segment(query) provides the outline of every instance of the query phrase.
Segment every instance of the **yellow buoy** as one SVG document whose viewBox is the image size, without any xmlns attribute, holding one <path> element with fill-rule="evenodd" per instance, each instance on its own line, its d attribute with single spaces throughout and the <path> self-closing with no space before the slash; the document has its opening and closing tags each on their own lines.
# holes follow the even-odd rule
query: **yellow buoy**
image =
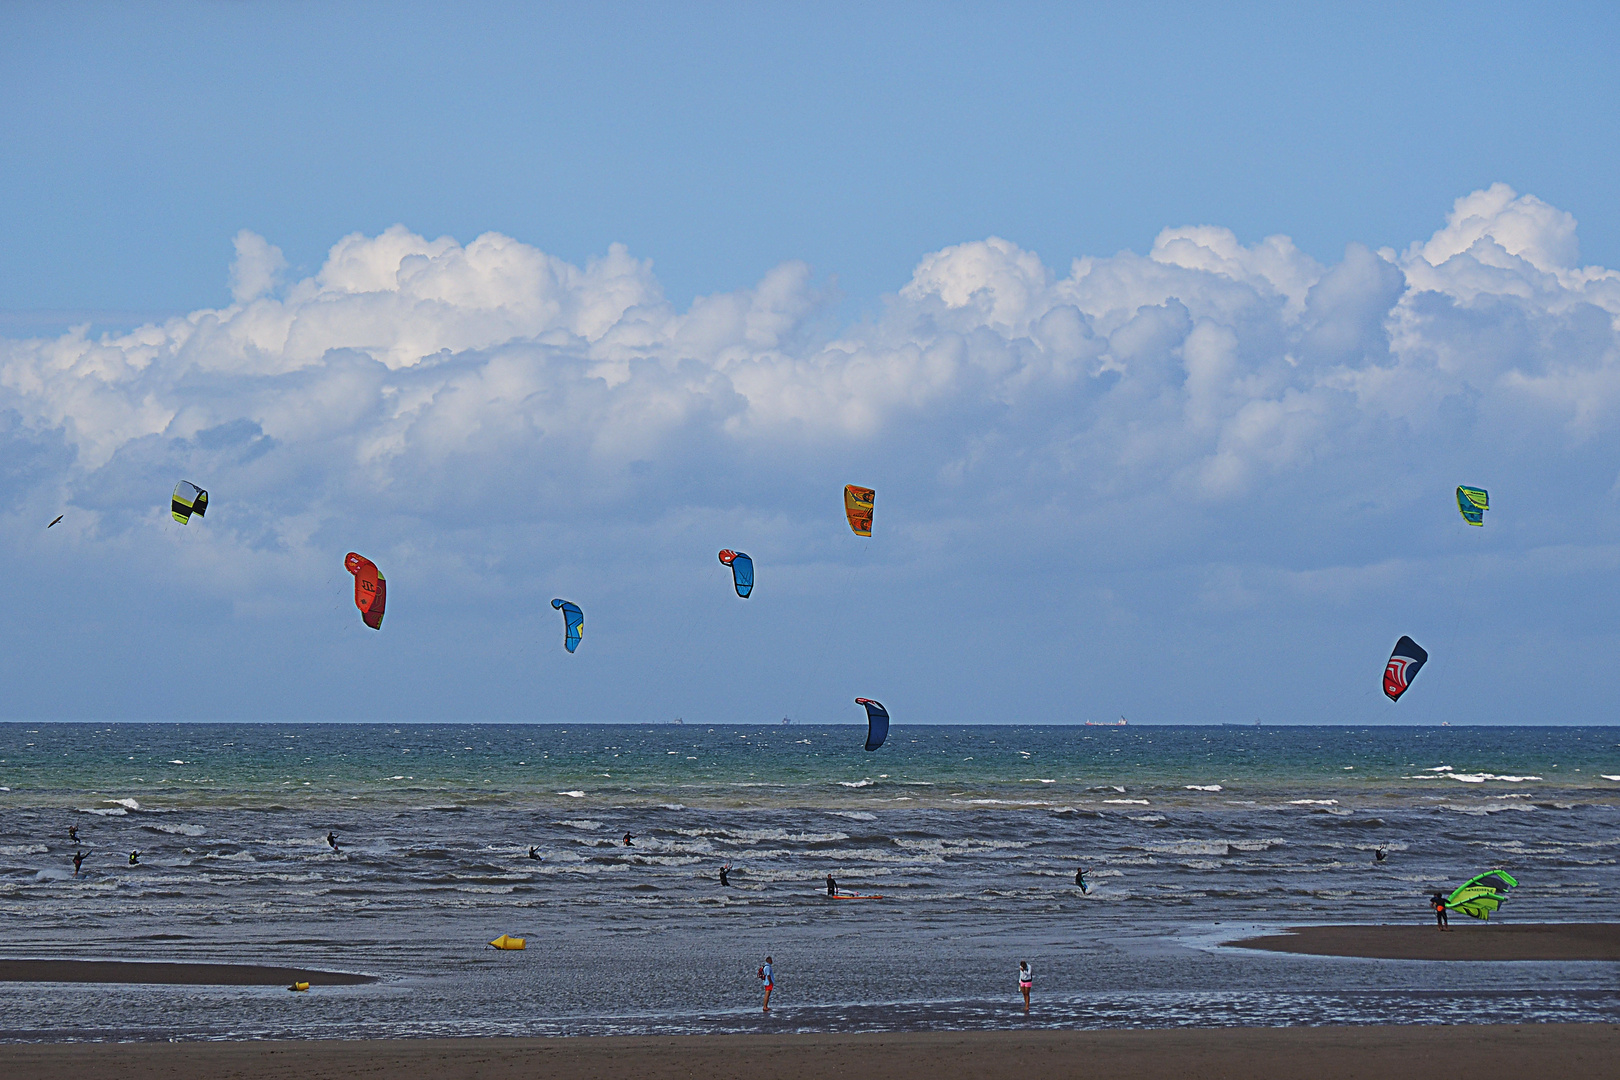
<svg viewBox="0 0 1620 1080">
<path fill-rule="evenodd" d="M 310 983 L 306 981 L 295 982 L 287 988 L 290 991 L 300 992 L 309 990 Z"/>
<path fill-rule="evenodd" d="M 504 950 L 525 950 L 525 938 L 515 938 L 504 934 L 489 943 L 493 947 Z"/>
</svg>

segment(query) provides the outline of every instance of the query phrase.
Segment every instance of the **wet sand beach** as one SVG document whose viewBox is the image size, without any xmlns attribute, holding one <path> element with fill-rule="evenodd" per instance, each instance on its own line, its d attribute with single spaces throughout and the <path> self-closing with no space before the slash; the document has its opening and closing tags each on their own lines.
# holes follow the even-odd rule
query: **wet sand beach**
<svg viewBox="0 0 1620 1080">
<path fill-rule="evenodd" d="M 0 1045 L 0 1073 L 18 1080 L 78 1080 L 85 1075 L 112 1080 L 201 1080 L 218 1077 L 297 1077 L 301 1080 L 406 1077 L 579 1080 L 704 1078 L 708 1080 L 820 1080 L 832 1076 L 880 1076 L 893 1080 L 1027 1080 L 1031 1077 L 1101 1075 L 1117 1080 L 1194 1076 L 1207 1080 L 1261 1080 L 1307 1076 L 1322 1080 L 1429 1078 L 1475 1071 L 1492 1075 L 1556 1075 L 1570 1080 L 1613 1075 L 1613 1050 L 1620 1042 L 1620 1024 L 1533 1024 L 1529 1025 L 1273 1028 L 800 1035 L 349 1041 Z"/>
<path fill-rule="evenodd" d="M 1232 946 L 1298 954 L 1406 960 L 1518 961 L 1620 961 L 1620 923 L 1555 924 L 1481 924 L 1459 918 L 1454 920 L 1450 932 L 1441 932 L 1433 925 L 1321 925 L 1288 928 L 1286 932 L 1229 942 Z"/>
<path fill-rule="evenodd" d="M 206 963 L 55 959 L 0 959 L 0 983 L 43 982 L 240 986 L 289 985 L 295 982 L 307 982 L 312 986 L 359 985 L 376 982 L 374 977 L 361 974 L 323 971 L 292 967 Z"/>
</svg>

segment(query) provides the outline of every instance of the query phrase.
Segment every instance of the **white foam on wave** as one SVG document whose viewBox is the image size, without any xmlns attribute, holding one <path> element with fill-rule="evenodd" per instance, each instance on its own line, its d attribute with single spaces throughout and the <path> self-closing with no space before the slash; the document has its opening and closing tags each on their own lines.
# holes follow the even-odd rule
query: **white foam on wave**
<svg viewBox="0 0 1620 1080">
<path fill-rule="evenodd" d="M 562 826 L 586 830 L 598 830 L 603 827 L 602 823 L 598 821 L 587 819 L 567 819 L 553 823 Z"/>
<path fill-rule="evenodd" d="M 137 810 L 141 809 L 140 805 L 137 800 L 129 797 L 124 799 L 107 799 L 102 801 L 117 805 L 129 810 Z"/>
<path fill-rule="evenodd" d="M 831 815 L 859 821 L 873 821 L 877 820 L 876 814 L 860 811 L 829 811 Z"/>
<path fill-rule="evenodd" d="M 49 849 L 46 845 L 40 844 L 0 846 L 0 856 L 20 856 L 47 853 Z"/>
<path fill-rule="evenodd" d="M 1218 784 L 1206 785 L 1189 784 L 1184 786 L 1186 790 L 1213 792 L 1218 792 L 1223 790 L 1222 785 Z"/>
<path fill-rule="evenodd" d="M 127 815 L 128 811 L 120 806 L 116 808 L 76 808 L 77 812 L 101 816 L 123 816 Z"/>
<path fill-rule="evenodd" d="M 1334 806 L 1338 805 L 1337 800 L 1328 799 L 1324 800 L 1300 799 L 1289 801 L 1289 805 L 1330 806 Z"/>
<path fill-rule="evenodd" d="M 565 796 L 573 798 L 583 798 L 587 794 L 582 790 L 571 790 L 567 791 L 556 792 L 557 795 Z"/>
<path fill-rule="evenodd" d="M 1226 855 L 1229 844 L 1223 840 L 1189 839 L 1172 840 L 1148 843 L 1141 845 L 1142 849 L 1156 854 L 1175 855 Z"/>
<path fill-rule="evenodd" d="M 1620 775 L 1600 774 L 1601 778 L 1613 781 L 1620 781 Z M 10 790 L 8 789 L 0 789 L 1 790 Z"/>
<path fill-rule="evenodd" d="M 864 779 L 857 782 L 838 781 L 838 786 L 843 786 L 847 788 L 863 788 L 868 786 L 872 786 L 875 782 L 870 779 Z"/>
<path fill-rule="evenodd" d="M 1150 805 L 1149 800 L 1145 799 L 1104 799 L 1103 802 L 1107 804 L 1132 805 Z"/>
<path fill-rule="evenodd" d="M 1020 782 L 1037 782 L 1045 784 L 1050 784 L 1058 782 L 1053 779 L 1033 778 L 1023 778 Z"/>
<path fill-rule="evenodd" d="M 206 830 L 204 826 L 193 824 L 183 824 L 173 825 L 161 823 L 153 823 L 145 827 L 169 834 L 194 837 L 203 835 Z"/>
</svg>

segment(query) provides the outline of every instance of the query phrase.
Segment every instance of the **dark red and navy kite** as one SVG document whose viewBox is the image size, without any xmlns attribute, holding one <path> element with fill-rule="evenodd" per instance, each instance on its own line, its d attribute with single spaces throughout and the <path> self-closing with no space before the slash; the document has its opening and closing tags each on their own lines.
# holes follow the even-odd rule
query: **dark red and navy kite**
<svg viewBox="0 0 1620 1080">
<path fill-rule="evenodd" d="M 1383 684 L 1385 694 L 1393 701 L 1398 700 L 1406 691 L 1428 658 L 1428 653 L 1410 637 L 1403 635 L 1398 641 L 1386 665 Z"/>
</svg>

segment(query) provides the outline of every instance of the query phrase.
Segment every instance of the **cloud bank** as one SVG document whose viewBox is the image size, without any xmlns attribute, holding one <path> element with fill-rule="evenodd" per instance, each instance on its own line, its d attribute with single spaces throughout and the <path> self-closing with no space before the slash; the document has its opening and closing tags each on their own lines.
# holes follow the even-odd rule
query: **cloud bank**
<svg viewBox="0 0 1620 1080">
<path fill-rule="evenodd" d="M 1397 634 L 1422 629 L 1454 654 L 1529 678 L 1560 641 L 1573 671 L 1613 644 L 1594 585 L 1614 569 L 1620 409 L 1620 271 L 1581 266 L 1573 216 L 1500 184 L 1459 198 L 1436 233 L 1399 251 L 1350 245 L 1339 262 L 1323 266 L 1278 235 L 1248 246 L 1219 226 L 1165 228 L 1147 253 L 1078 258 L 1064 271 L 995 236 L 930 253 L 872 317 L 832 325 L 836 295 L 802 263 L 781 264 L 753 287 L 673 307 L 648 264 L 618 245 L 580 268 L 496 232 L 463 243 L 394 229 L 340 239 L 315 275 L 289 282 L 280 250 L 249 231 L 237 235 L 229 305 L 116 335 L 0 342 L 0 437 L 6 441 L 6 560 L 32 606 L 68 576 L 108 595 L 160 604 L 180 580 L 214 639 L 282 636 L 317 609 L 327 620 L 344 550 L 363 550 L 389 573 L 391 621 L 398 580 L 417 596 L 416 631 L 495 639 L 518 631 L 553 647 L 541 607 L 564 587 L 647 630 L 624 638 L 620 659 L 641 673 L 601 699 L 630 719 L 677 710 L 682 694 L 737 720 L 782 699 L 817 708 L 847 695 L 821 688 L 849 648 L 867 677 L 913 692 L 939 720 L 986 720 L 1014 682 L 1020 717 L 1049 722 L 1141 706 L 1164 720 L 1224 719 L 1280 699 L 1292 720 L 1342 718 L 1318 708 L 1320 687 L 1360 695 Z M 682 608 L 722 582 L 713 549 L 748 549 L 783 597 L 782 625 L 758 617 L 735 647 L 793 654 L 824 633 L 841 639 L 827 657 L 778 661 L 731 697 L 709 688 L 703 642 L 668 643 Z M 288 697 L 293 712 L 387 717 L 400 701 L 343 698 L 326 643 L 270 650 L 333 692 Z M 166 492 L 183 476 L 211 490 L 209 521 L 182 534 L 167 521 Z M 877 537 L 864 548 L 840 522 L 843 483 L 877 487 Z M 200 643 L 175 620 L 120 663 L 181 663 Z M 1465 534 L 1450 497 L 1458 482 L 1491 488 L 1494 506 L 1482 535 Z M 475 698 L 488 715 L 566 717 L 534 708 L 523 680 Z M 454 664 L 411 691 L 428 716 L 455 718 Z M 24 655 L 84 639 L 65 621 L 17 632 Z M 101 635 L 141 638 L 142 616 L 98 605 Z M 1589 720 L 1600 690 L 1589 677 L 1563 691 L 1569 718 Z M 1464 716 L 1462 660 L 1434 701 Z M 1528 719 L 1529 689 L 1499 697 L 1497 720 Z M 111 691 L 69 707 L 102 716 L 119 697 Z M 260 694 L 281 677 L 268 670 L 241 677 Z M 897 622 L 858 608 L 888 604 Z"/>
</svg>

